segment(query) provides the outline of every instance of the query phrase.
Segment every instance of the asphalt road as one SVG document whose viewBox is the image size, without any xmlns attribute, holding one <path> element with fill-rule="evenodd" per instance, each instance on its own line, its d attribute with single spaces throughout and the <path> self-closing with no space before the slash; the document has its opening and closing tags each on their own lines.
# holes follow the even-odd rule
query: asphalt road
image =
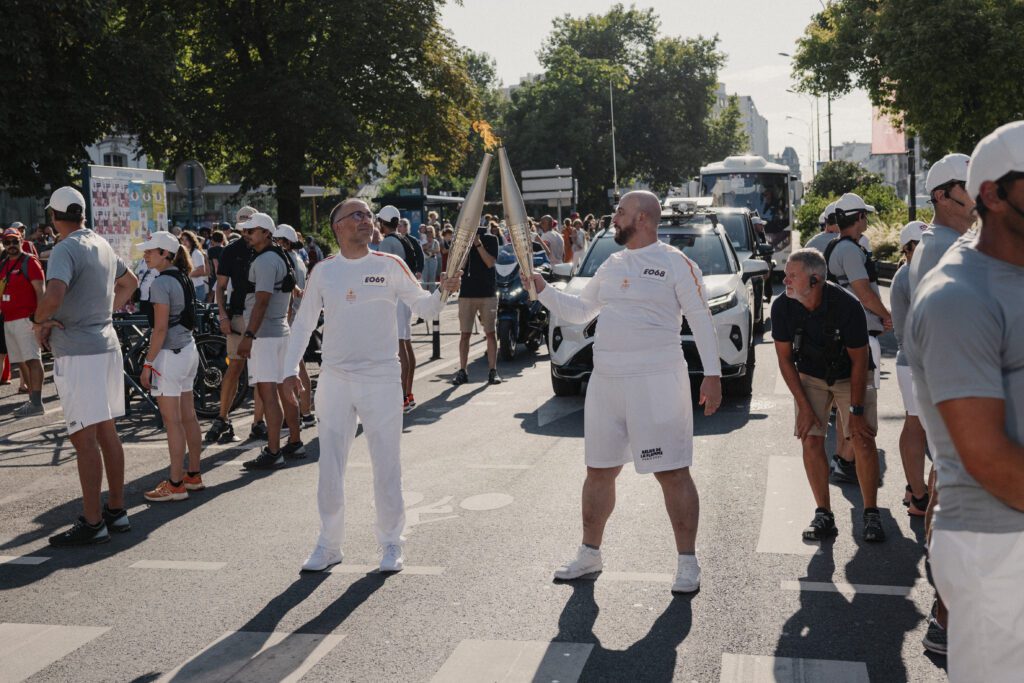
<svg viewBox="0 0 1024 683">
<path fill-rule="evenodd" d="M 47 385 L 45 417 L 14 422 L 9 413 L 20 401 L 12 386 L 0 388 L 0 610 L 0 681 L 432 681 L 945 681 L 943 662 L 924 653 L 920 645 L 932 596 L 923 580 L 922 523 L 910 520 L 901 504 L 904 482 L 897 444 L 903 414 L 896 387 L 891 337 L 886 339 L 878 442 L 883 452 L 884 484 L 879 497 L 889 541 L 879 546 L 859 542 L 861 498 L 855 486 L 832 487 L 839 537 L 820 547 L 798 537 L 814 512 L 792 428 L 793 404 L 779 379 L 769 332 L 758 346 L 754 398 L 727 399 L 717 416 L 697 416 L 694 472 L 703 505 L 697 550 L 704 570 L 702 590 L 689 598 L 670 594 L 676 553 L 656 480 L 624 469 L 604 545 L 605 571 L 597 580 L 555 584 L 550 572 L 574 554 L 580 535 L 579 496 L 583 475 L 583 399 L 553 399 L 544 349 L 499 366 L 506 383 L 487 387 L 481 335 L 473 338 L 471 382 L 455 389 L 448 382 L 456 359 L 456 335 L 444 334 L 443 360 L 426 363 L 430 343 L 422 325 L 414 328 L 421 364 L 414 390 L 420 406 L 406 417 L 403 439 L 404 486 L 408 511 L 406 572 L 389 576 L 376 573 L 371 470 L 364 436 L 356 439 L 348 471 L 346 560 L 331 573 L 299 576 L 298 568 L 316 539 L 316 428 L 304 432 L 310 456 L 270 475 L 245 473 L 239 462 L 255 455 L 260 443 L 245 442 L 206 449 L 203 464 L 207 489 L 182 502 L 146 505 L 141 493 L 166 477 L 167 450 L 151 416 L 137 415 L 121 421 L 133 531 L 91 549 L 50 549 L 45 540 L 80 513 L 79 481 L 51 383 Z M 448 333 L 457 326 L 450 306 L 441 326 Z M 320 406 L 319 419 L 330 419 L 330 406 Z"/>
</svg>

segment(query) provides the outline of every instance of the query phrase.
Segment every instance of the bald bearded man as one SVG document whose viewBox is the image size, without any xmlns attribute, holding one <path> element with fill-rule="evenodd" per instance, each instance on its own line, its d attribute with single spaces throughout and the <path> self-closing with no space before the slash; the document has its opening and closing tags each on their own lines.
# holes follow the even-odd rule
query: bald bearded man
<svg viewBox="0 0 1024 683">
<path fill-rule="evenodd" d="M 599 314 L 593 351 L 594 371 L 588 386 L 585 408 L 585 458 L 587 473 L 582 496 L 583 539 L 576 558 L 555 571 L 555 579 L 571 580 L 603 569 L 600 547 L 604 529 L 615 503 L 615 480 L 625 463 L 632 461 L 637 473 L 653 473 L 661 485 L 679 556 L 672 593 L 689 593 L 700 589 L 700 567 L 694 552 L 699 513 L 698 493 L 689 471 L 693 455 L 693 415 L 688 370 L 679 339 L 684 314 L 694 335 L 705 374 L 699 396 L 706 416 L 714 413 L 721 404 L 721 371 L 717 341 L 700 269 L 679 250 L 657 239 L 661 207 L 655 194 L 639 190 L 624 195 L 613 218 L 616 242 L 627 248 L 610 256 L 577 297 L 546 286 L 542 277 L 533 276 L 540 301 L 559 318 L 575 324 L 585 324 Z"/>
</svg>

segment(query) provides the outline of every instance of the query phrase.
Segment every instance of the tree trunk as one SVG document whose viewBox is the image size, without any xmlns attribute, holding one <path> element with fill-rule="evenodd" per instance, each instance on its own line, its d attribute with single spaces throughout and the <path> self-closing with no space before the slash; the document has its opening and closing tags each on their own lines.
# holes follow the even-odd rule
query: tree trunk
<svg viewBox="0 0 1024 683">
<path fill-rule="evenodd" d="M 279 151 L 280 162 L 278 166 L 275 181 L 275 195 L 278 206 L 277 222 L 289 224 L 298 231 L 302 229 L 300 204 L 302 179 L 309 176 L 305 175 L 304 151 L 306 146 L 295 140 L 288 140 L 287 144 Z"/>
</svg>

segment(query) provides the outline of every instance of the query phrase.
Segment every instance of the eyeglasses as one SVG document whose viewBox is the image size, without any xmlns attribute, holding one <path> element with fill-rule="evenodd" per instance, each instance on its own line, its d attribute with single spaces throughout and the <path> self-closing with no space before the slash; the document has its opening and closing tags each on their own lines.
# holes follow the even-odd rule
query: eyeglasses
<svg viewBox="0 0 1024 683">
<path fill-rule="evenodd" d="M 20 245 L 20 241 L 16 239 L 11 239 L 9 240 L 3 240 L 1 244 L 5 247 Z"/>
<path fill-rule="evenodd" d="M 355 218 L 356 222 L 361 222 L 365 220 L 369 220 L 372 222 L 375 218 L 374 212 L 359 210 L 357 210 L 340 217 L 335 220 L 335 223 L 339 222 L 348 218 Z"/>
</svg>

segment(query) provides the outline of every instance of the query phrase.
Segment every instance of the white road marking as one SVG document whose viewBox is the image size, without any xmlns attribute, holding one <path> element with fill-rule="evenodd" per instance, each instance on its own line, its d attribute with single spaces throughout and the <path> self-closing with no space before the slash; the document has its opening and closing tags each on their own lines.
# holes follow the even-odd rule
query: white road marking
<svg viewBox="0 0 1024 683">
<path fill-rule="evenodd" d="M 560 642 L 528 641 L 501 641 L 463 640 L 456 648 L 432 679 L 430 683 L 475 683 L 479 681 L 500 681 L 504 683 L 535 683 L 546 682 L 571 683 L 578 681 L 592 649 L 592 644 Z"/>
<path fill-rule="evenodd" d="M 201 683 L 255 681 L 276 681 L 296 683 L 340 642 L 345 636 L 331 634 L 325 635 L 276 632 L 228 632 L 181 665 L 158 679 L 159 682 L 176 683 L 189 682 Z"/>
<path fill-rule="evenodd" d="M 744 655 L 723 653 L 719 683 L 809 683 L 823 681 L 831 683 L 869 683 L 868 671 L 865 663 L 848 661 L 788 658 L 783 657 Z"/>
<path fill-rule="evenodd" d="M 215 571 L 225 567 L 227 563 L 221 562 L 183 561 L 157 560 L 142 560 L 130 565 L 130 568 L 147 569 L 195 570 L 198 571 Z"/>
<path fill-rule="evenodd" d="M 559 419 L 583 410 L 584 408 L 584 401 L 583 397 L 545 397 L 537 399 L 537 411 L 538 426 L 544 426 Z"/>
<path fill-rule="evenodd" d="M 468 468 L 473 469 L 522 470 L 532 469 L 535 466 L 528 464 L 504 464 L 497 463 L 493 464 L 473 464 L 468 466 Z"/>
<path fill-rule="evenodd" d="M 330 573 L 345 574 L 358 574 L 381 573 L 379 569 L 379 565 L 373 564 L 349 564 L 344 563 L 335 565 L 328 570 Z M 423 576 L 437 576 L 445 573 L 445 568 L 437 566 L 412 566 L 408 565 L 398 574 Z"/>
<path fill-rule="evenodd" d="M 673 583 L 675 579 L 674 575 L 670 573 L 628 572 L 603 571 L 600 575 L 600 581 L 639 582 L 662 583 Z"/>
<path fill-rule="evenodd" d="M 861 594 L 907 597 L 917 588 L 928 582 L 919 580 L 914 586 L 899 586 L 840 583 L 801 581 L 781 581 L 781 590 L 789 590 L 811 592 L 837 593 L 850 597 Z"/>
<path fill-rule="evenodd" d="M 0 565 L 6 564 L 21 565 L 38 565 L 50 559 L 49 557 L 27 555 L 21 556 L 0 555 Z"/>
<path fill-rule="evenodd" d="M 3 664 L 0 680 L 4 683 L 16 683 L 26 679 L 108 631 L 111 627 L 93 627 L 14 623 L 0 623 L 0 660 Z"/>
<path fill-rule="evenodd" d="M 512 496 L 500 493 L 486 493 L 468 497 L 460 503 L 460 507 L 466 510 L 479 511 L 486 511 L 499 509 L 511 504 L 514 499 Z"/>
<path fill-rule="evenodd" d="M 771 553 L 805 555 L 814 555 L 820 548 L 819 543 L 811 543 L 803 541 L 801 533 L 813 515 L 816 506 L 804 472 L 802 458 L 786 456 L 769 456 L 768 461 L 768 471 L 760 534 L 756 551 L 760 553 Z"/>
</svg>

